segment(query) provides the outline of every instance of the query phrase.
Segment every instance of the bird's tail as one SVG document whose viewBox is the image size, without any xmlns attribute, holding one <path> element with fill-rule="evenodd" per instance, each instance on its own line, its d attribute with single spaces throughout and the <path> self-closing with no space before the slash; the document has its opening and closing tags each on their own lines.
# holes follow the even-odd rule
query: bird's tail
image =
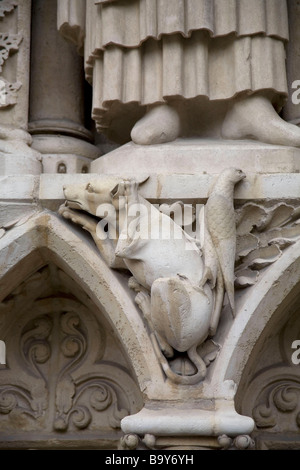
<svg viewBox="0 0 300 470">
<path fill-rule="evenodd" d="M 235 317 L 235 307 L 234 288 L 234 284 L 230 282 L 229 282 L 224 279 L 225 284 L 225 288 L 228 298 L 231 310 L 233 317 Z"/>
<path fill-rule="evenodd" d="M 206 367 L 205 363 L 202 359 L 197 352 L 197 345 L 193 345 L 187 352 L 189 358 L 196 368 L 197 372 L 192 375 L 180 375 L 173 371 L 164 355 L 162 353 L 160 349 L 154 334 L 151 335 L 152 342 L 157 356 L 160 362 L 162 368 L 165 374 L 173 383 L 185 385 L 193 385 L 198 383 L 204 379 L 206 375 Z"/>
</svg>

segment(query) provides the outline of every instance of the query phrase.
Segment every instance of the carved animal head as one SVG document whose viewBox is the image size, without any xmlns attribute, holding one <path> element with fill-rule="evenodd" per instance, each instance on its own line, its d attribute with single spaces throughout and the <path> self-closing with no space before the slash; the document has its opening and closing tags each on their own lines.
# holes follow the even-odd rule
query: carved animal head
<svg viewBox="0 0 300 470">
<path fill-rule="evenodd" d="M 246 176 L 245 174 L 241 169 L 233 168 L 227 168 L 220 174 L 219 178 L 221 177 L 234 184 L 238 183 L 238 182 L 247 177 Z"/>
<path fill-rule="evenodd" d="M 106 176 L 102 175 L 95 179 L 91 180 L 88 184 L 72 184 L 64 186 L 63 190 L 66 200 L 66 205 L 72 209 L 82 210 L 94 215 L 97 215 L 97 209 L 99 205 L 107 203 L 108 204 L 112 203 L 112 199 L 115 195 L 116 189 L 123 180 L 123 178 L 109 175 Z M 140 183 L 145 182 L 148 178 L 141 178 Z"/>
<path fill-rule="evenodd" d="M 227 168 L 220 173 L 211 186 L 209 193 L 210 196 L 214 191 L 221 192 L 225 193 L 229 191 L 229 195 L 232 192 L 235 185 L 246 177 L 245 173 L 241 170 L 236 168 Z"/>
<path fill-rule="evenodd" d="M 86 184 L 73 184 L 67 185 L 63 188 L 67 206 L 73 209 L 79 209 L 90 213 L 96 215 L 97 208 L 100 204 L 109 203 L 111 202 L 110 191 L 120 182 L 120 178 L 109 176 L 96 178 L 95 179 Z"/>
</svg>

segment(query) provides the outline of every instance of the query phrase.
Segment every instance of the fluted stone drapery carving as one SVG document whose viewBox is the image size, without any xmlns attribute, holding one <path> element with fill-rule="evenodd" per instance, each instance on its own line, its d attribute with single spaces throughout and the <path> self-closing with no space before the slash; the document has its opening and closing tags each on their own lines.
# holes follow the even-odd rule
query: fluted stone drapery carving
<svg viewBox="0 0 300 470">
<path fill-rule="evenodd" d="M 195 124 L 189 118 L 196 112 L 201 104 L 202 113 L 208 114 L 206 106 L 208 98 L 213 104 L 214 116 L 226 113 L 226 100 L 269 89 L 271 102 L 280 110 L 287 95 L 287 86 L 285 68 L 285 48 L 288 38 L 288 20 L 285 0 L 256 0 L 249 2 L 242 0 L 231 0 L 227 2 L 206 0 L 175 0 L 171 2 L 164 0 L 124 0 L 86 1 L 86 10 L 84 14 L 82 0 L 75 10 L 72 0 L 67 0 L 58 6 L 58 28 L 82 48 L 82 38 L 85 34 L 85 67 L 87 80 L 93 84 L 93 114 L 98 130 L 107 131 L 111 137 L 122 142 L 128 140 L 132 126 L 144 115 L 147 106 L 162 103 L 171 104 L 181 116 L 181 132 L 192 133 L 196 132 Z M 222 100 L 221 109 L 218 100 Z"/>
</svg>

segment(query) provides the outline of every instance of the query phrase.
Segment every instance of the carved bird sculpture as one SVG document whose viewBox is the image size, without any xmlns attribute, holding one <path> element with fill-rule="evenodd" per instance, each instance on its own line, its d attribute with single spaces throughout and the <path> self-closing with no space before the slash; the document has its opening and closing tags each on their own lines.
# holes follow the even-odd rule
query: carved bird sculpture
<svg viewBox="0 0 300 470">
<path fill-rule="evenodd" d="M 210 243 L 212 242 L 222 275 L 232 312 L 234 315 L 234 269 L 236 249 L 236 227 L 235 214 L 233 202 L 234 192 L 234 188 L 237 183 L 247 176 L 241 170 L 233 168 L 228 168 L 219 175 L 209 192 L 209 196 L 205 208 L 205 219 L 206 227 L 211 238 Z M 207 265 L 207 260 L 205 260 L 206 268 L 207 273 L 216 273 L 216 260 L 209 259 L 208 262 L 211 266 Z M 214 274 L 211 283 L 215 283 Z"/>
</svg>

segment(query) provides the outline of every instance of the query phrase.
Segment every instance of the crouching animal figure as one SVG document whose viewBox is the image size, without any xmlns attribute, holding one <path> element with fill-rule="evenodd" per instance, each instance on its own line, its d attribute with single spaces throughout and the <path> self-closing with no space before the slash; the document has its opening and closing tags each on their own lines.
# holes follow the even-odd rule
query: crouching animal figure
<svg viewBox="0 0 300 470">
<path fill-rule="evenodd" d="M 224 296 L 224 271 L 218 257 L 218 241 L 211 236 L 208 226 L 204 229 L 203 254 L 199 242 L 191 237 L 166 214 L 159 210 L 140 195 L 138 190 L 139 182 L 132 180 L 123 181 L 109 176 L 91 182 L 87 185 L 69 185 L 64 188 L 66 202 L 59 210 L 60 214 L 78 224 L 90 232 L 103 257 L 111 268 L 127 268 L 133 276 L 129 280 L 129 285 L 136 293 L 135 299 L 143 313 L 152 331 L 153 343 L 165 374 L 173 382 L 186 385 L 195 384 L 203 380 L 206 374 L 206 365 L 202 357 L 198 354 L 197 349 L 208 337 L 214 335 L 218 324 Z M 187 355 L 193 365 L 191 375 L 183 375 L 172 370 L 168 360 L 174 356 L 174 350 Z M 231 193 L 227 191 L 225 200 L 233 207 L 233 186 L 245 176 L 240 170 L 229 169 L 223 179 L 232 189 Z M 81 211 L 103 218 L 101 222 Z M 227 258 L 234 259 L 232 250 Z M 109 206 L 115 208 L 110 213 Z M 229 232 L 232 238 L 233 230 Z"/>
</svg>

